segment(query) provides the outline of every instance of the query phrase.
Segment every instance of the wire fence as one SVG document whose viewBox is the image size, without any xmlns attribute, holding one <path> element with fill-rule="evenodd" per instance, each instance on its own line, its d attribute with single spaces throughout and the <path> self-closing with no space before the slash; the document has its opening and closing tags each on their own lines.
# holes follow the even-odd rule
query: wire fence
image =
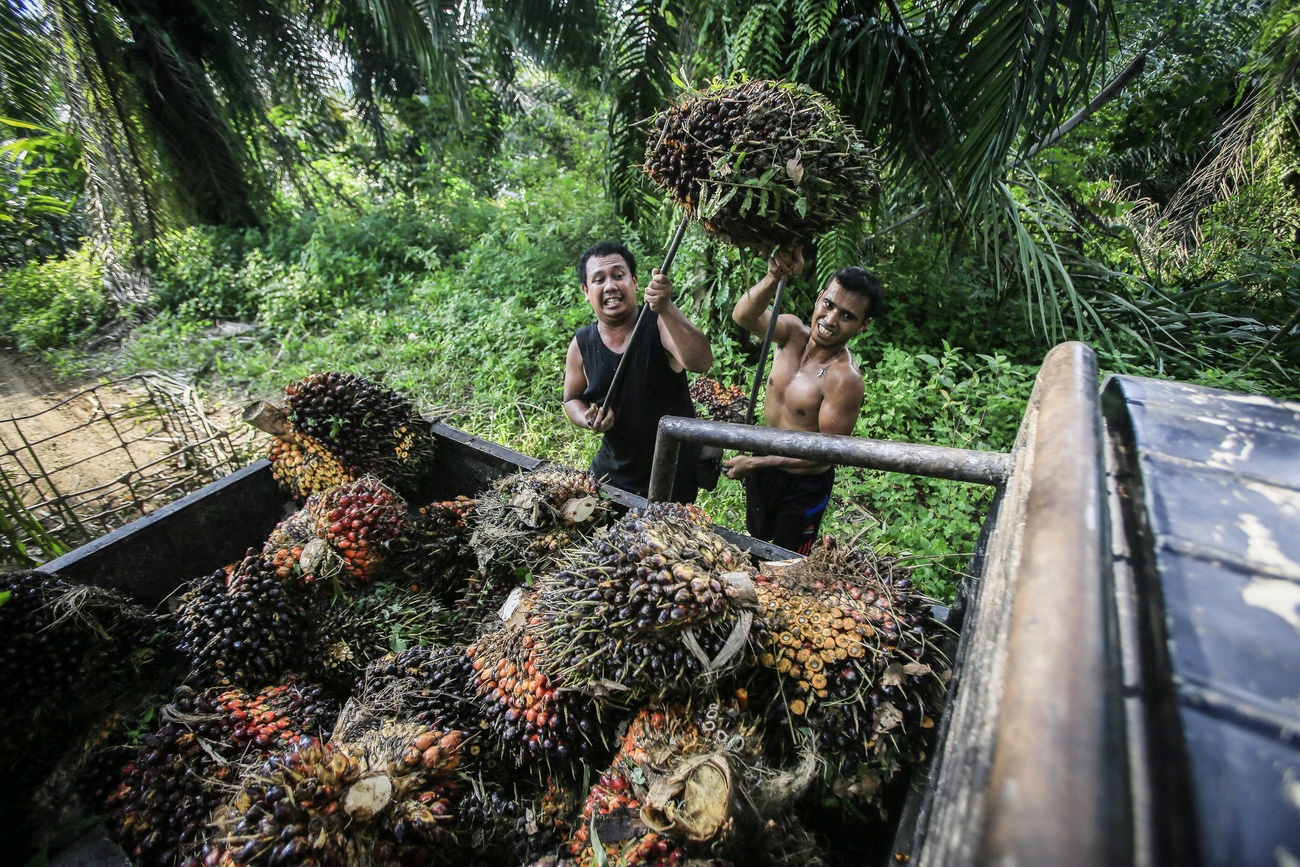
<svg viewBox="0 0 1300 867">
<path fill-rule="evenodd" d="M 33 566 L 137 519 L 237 469 L 243 455 L 226 431 L 212 423 L 195 388 L 160 373 L 119 378 L 84 390 L 30 416 L 0 417 L 0 503 L 5 517 L 0 522 L 0 565 L 22 567 Z"/>
</svg>

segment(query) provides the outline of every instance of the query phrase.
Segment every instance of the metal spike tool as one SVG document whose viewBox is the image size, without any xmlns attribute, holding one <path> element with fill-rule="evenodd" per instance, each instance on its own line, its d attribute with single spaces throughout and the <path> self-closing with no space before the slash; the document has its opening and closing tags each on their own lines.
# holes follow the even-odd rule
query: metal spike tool
<svg viewBox="0 0 1300 867">
<path fill-rule="evenodd" d="M 631 334 L 602 405 L 606 407 L 612 407 L 617 415 L 619 392 L 627 363 L 650 308 L 648 303 L 643 303 Z M 660 273 L 667 274 L 680 245 L 690 219 L 684 217 L 678 225 L 660 269 Z"/>
</svg>

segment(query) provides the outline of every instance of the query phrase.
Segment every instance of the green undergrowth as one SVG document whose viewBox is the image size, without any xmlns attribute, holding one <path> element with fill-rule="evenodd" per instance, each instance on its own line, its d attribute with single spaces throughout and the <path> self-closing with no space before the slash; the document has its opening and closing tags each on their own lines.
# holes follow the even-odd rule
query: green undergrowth
<svg viewBox="0 0 1300 867">
<path fill-rule="evenodd" d="M 0 270 L 0 343 L 33 355 L 48 350 L 70 347 L 90 336 L 113 316 L 113 307 L 102 290 L 102 267 L 87 248 L 66 258 L 32 263 L 9 270 Z"/>
</svg>

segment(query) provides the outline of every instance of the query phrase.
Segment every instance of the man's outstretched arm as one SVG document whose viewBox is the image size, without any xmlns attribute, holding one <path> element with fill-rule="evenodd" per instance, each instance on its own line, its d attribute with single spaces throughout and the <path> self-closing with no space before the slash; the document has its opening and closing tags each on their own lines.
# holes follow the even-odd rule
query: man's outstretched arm
<svg viewBox="0 0 1300 867">
<path fill-rule="evenodd" d="M 777 286 L 781 278 L 795 276 L 802 271 L 804 264 L 801 246 L 779 249 L 769 260 L 767 272 L 762 279 L 742 295 L 733 309 L 732 318 L 737 325 L 758 336 L 764 336 L 771 316 L 771 307 Z M 779 347 L 788 341 L 791 328 L 797 320 L 797 316 L 779 316 L 773 339 Z"/>
<path fill-rule="evenodd" d="M 820 433 L 836 435 L 852 435 L 861 410 L 864 394 L 863 381 L 860 376 L 845 373 L 837 377 L 827 385 L 818 418 Z M 732 479 L 742 479 L 761 467 L 777 468 L 794 471 L 826 467 L 824 463 L 807 459 L 766 455 L 762 456 L 739 455 L 723 462 L 726 476 Z"/>
</svg>

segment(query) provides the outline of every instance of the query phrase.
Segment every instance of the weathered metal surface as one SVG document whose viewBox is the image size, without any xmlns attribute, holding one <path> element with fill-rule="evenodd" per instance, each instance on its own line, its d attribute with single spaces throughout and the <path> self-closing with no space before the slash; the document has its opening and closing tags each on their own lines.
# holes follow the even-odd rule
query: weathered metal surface
<svg viewBox="0 0 1300 867">
<path fill-rule="evenodd" d="M 295 508 L 273 480 L 268 462 L 263 459 L 164 508 L 41 566 L 44 571 L 57 572 L 67 580 L 111 588 L 139 601 L 154 604 L 167 597 L 180 583 L 240 559 L 249 546 L 260 546 L 273 527 Z M 495 481 L 513 473 L 535 469 L 541 460 L 440 423 L 432 424 L 438 442 L 432 467 L 414 500 L 425 502 L 480 495 Z M 792 552 L 719 526 L 717 533 L 761 560 L 780 560 L 795 556 Z M 619 510 L 646 506 L 644 499 L 608 485 L 603 489 Z"/>
<path fill-rule="evenodd" d="M 965 588 L 961 634 L 954 659 L 953 676 L 929 772 L 929 780 L 919 821 L 909 847 L 899 840 L 897 851 L 910 855 L 912 863 L 931 865 L 972 865 L 985 813 L 988 781 L 997 731 L 997 715 L 1006 665 L 1006 651 L 1030 475 L 1036 441 L 1038 408 L 1042 392 L 1036 389 L 1031 397 L 1012 452 L 1012 469 L 996 503 L 997 511 L 987 539 L 987 554 L 981 571 L 973 572 Z"/>
<path fill-rule="evenodd" d="M 263 459 L 148 515 L 42 565 L 42 571 L 53 572 L 70 581 L 114 589 L 140 601 L 154 604 L 169 595 L 180 583 L 240 559 L 250 544 L 258 544 L 285 515 L 286 499 L 271 476 L 269 463 Z"/>
<path fill-rule="evenodd" d="M 667 416 L 660 420 L 648 498 L 651 502 L 668 499 L 681 443 L 686 441 L 772 455 L 810 459 L 838 465 L 855 466 L 980 484 L 999 485 L 1005 480 L 1010 464 L 1007 453 L 971 450 L 779 429 L 696 419 Z"/>
<path fill-rule="evenodd" d="M 1037 431 L 1007 651 L 1007 668 L 989 790 L 988 814 L 977 860 L 983 863 L 1076 865 L 1125 864 L 1132 858 L 1125 744 L 1118 660 L 1114 643 L 1113 591 L 1110 576 L 1108 525 L 1104 496 L 1104 468 L 1095 358 L 1083 344 L 1061 344 L 1046 357 L 1035 386 L 1040 390 Z"/>
<path fill-rule="evenodd" d="M 1129 858 L 1125 755 L 1117 662 L 1111 657 L 1107 546 L 1095 360 L 1085 345 L 1075 343 L 1058 346 L 1045 359 L 1011 455 L 1012 465 L 988 542 L 983 574 L 971 583 L 972 601 L 964 619 L 951 688 L 922 817 L 911 854 L 913 862 L 926 865 L 1013 864 L 1126 864 Z"/>
<path fill-rule="evenodd" d="M 1134 592 L 1134 628 L 1121 634 L 1133 646 L 1128 654 L 1142 662 L 1142 674 L 1130 682 L 1147 763 L 1138 772 L 1148 800 L 1150 861 L 1159 864 L 1300 864 L 1300 405 L 1182 384 L 1130 377 L 1112 377 L 1103 392 L 1106 419 L 1116 446 L 1120 516 L 1131 558 Z"/>
</svg>

